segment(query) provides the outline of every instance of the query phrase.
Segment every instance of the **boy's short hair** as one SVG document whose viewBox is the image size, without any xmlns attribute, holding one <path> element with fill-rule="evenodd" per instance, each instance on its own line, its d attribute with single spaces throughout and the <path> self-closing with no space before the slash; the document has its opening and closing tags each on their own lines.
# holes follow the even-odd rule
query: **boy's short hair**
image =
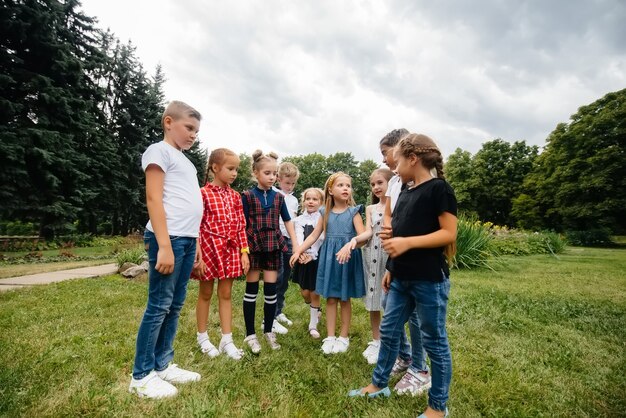
<svg viewBox="0 0 626 418">
<path fill-rule="evenodd" d="M 191 117 L 201 121 L 201 114 L 195 109 L 189 105 L 181 101 L 174 100 L 169 103 L 166 107 L 163 113 L 162 118 L 162 125 L 164 129 L 164 119 L 169 116 L 176 120 L 182 117 Z"/>
<path fill-rule="evenodd" d="M 296 181 L 298 179 L 300 174 L 299 170 L 296 165 L 290 162 L 284 162 L 279 165 L 278 170 L 278 176 L 279 178 L 286 177 L 295 178 Z"/>
<path fill-rule="evenodd" d="M 386 134 L 380 141 L 379 146 L 383 146 L 385 145 L 390 147 L 394 147 L 403 137 L 409 134 L 408 130 L 404 128 L 398 128 L 400 129 L 395 129 Z"/>
</svg>

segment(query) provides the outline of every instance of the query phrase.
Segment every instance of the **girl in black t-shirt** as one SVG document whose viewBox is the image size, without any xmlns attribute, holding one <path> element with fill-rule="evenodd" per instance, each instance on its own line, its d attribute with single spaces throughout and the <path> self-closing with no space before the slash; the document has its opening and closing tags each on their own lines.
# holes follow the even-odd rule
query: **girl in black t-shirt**
<svg viewBox="0 0 626 418">
<path fill-rule="evenodd" d="M 392 220 L 392 227 L 380 233 L 384 248 L 390 257 L 387 266 L 388 271 L 383 280 L 383 287 L 388 293 L 387 304 L 381 326 L 381 345 L 371 384 L 363 388 L 352 390 L 348 396 L 365 396 L 374 397 L 391 395 L 388 385 L 389 376 L 399 350 L 399 337 L 405 322 L 413 310 L 417 309 L 424 348 L 431 360 L 432 387 L 429 391 L 428 409 L 419 417 L 445 417 L 448 413 L 446 405 L 452 372 L 452 364 L 446 329 L 446 317 L 449 288 L 449 271 L 447 263 L 454 254 L 457 228 L 456 201 L 453 190 L 444 179 L 442 157 L 437 145 L 428 136 L 412 133 L 401 140 L 396 148 L 397 171 L 403 183 L 414 183 L 400 193 Z"/>
</svg>

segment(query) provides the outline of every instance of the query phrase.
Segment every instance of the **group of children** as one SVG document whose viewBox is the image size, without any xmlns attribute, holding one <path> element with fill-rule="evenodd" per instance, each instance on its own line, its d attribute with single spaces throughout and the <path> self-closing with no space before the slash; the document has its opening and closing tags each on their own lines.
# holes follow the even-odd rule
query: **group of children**
<svg viewBox="0 0 626 418">
<path fill-rule="evenodd" d="M 240 161 L 234 152 L 220 147 L 209 155 L 204 188 L 199 188 L 194 167 L 181 151 L 191 148 L 199 128 L 200 114 L 183 102 L 170 102 L 163 115 L 164 141 L 150 146 L 141 159 L 146 175 L 147 206 L 150 218 L 144 238 L 150 264 L 148 302 L 139 330 L 130 391 L 142 396 L 157 398 L 176 395 L 175 384 L 199 380 L 201 376 L 173 365 L 173 341 L 190 276 L 200 282 L 196 308 L 197 340 L 202 352 L 213 358 L 222 353 L 237 361 L 244 355 L 232 338 L 232 287 L 235 278 L 246 275 L 243 309 L 246 335 L 243 341 L 255 355 L 263 349 L 254 329 L 259 280 L 263 280 L 263 336 L 271 350 L 281 349 L 276 333 L 286 333 L 291 322 L 282 310 L 291 270 L 310 311 L 308 330 L 312 338 L 321 338 L 318 328 L 322 297 L 326 302 L 326 335 L 320 347 L 324 355 L 348 351 L 352 298 L 362 298 L 370 315 L 372 338 L 363 354 L 369 364 L 376 364 L 370 385 L 349 392 L 349 396 L 389 396 L 388 376 L 407 371 L 395 387 L 398 393 L 417 394 L 429 389 L 429 406 L 423 416 L 445 416 L 451 373 L 451 359 L 445 326 L 449 280 L 448 259 L 453 255 L 456 236 L 456 201 L 452 190 L 443 177 L 441 152 L 429 137 L 395 129 L 379 142 L 386 168 L 376 169 L 371 175 L 372 204 L 365 209 L 365 225 L 362 206 L 354 204 L 351 176 L 342 172 L 331 174 L 322 189 L 309 187 L 301 195 L 302 214 L 297 215 L 298 201 L 292 194 L 299 176 L 298 168 L 288 161 L 279 165 L 276 153 L 253 152 L 252 171 L 258 185 L 240 194 L 229 187 L 236 179 Z M 207 333 L 208 314 L 215 281 L 218 295 L 221 339 L 217 347 L 211 343 Z M 404 329 L 409 322 L 411 342 L 409 346 Z M 337 336 L 336 323 L 340 306 L 340 328 Z M 430 359 L 432 378 L 426 362 L 426 353 Z"/>
</svg>

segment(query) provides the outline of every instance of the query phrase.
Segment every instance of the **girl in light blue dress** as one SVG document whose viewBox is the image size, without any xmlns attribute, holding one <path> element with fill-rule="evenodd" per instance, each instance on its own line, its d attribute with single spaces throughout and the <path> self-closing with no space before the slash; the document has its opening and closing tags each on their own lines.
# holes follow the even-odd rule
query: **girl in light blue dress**
<svg viewBox="0 0 626 418">
<path fill-rule="evenodd" d="M 321 216 L 313 231 L 293 255 L 290 261 L 292 265 L 301 257 L 302 253 L 314 243 L 324 231 L 325 237 L 319 252 L 319 261 L 316 282 L 316 292 L 326 299 L 327 337 L 323 340 L 322 351 L 326 354 L 341 353 L 347 351 L 349 344 L 349 333 L 351 317 L 351 299 L 364 297 L 365 290 L 362 255 L 360 249 L 356 249 L 356 242 L 354 238 L 365 230 L 360 213 L 362 205 L 355 206 L 352 194 L 352 181 L 350 176 L 340 171 L 330 176 L 324 186 L 325 207 L 320 209 Z M 340 336 L 336 337 L 337 305 L 341 305 L 341 319 Z"/>
</svg>

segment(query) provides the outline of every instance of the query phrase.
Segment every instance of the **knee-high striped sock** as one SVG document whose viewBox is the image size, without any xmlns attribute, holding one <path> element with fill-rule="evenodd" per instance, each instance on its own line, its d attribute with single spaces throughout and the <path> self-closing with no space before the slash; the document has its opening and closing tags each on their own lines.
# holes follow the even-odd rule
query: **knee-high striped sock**
<svg viewBox="0 0 626 418">
<path fill-rule="evenodd" d="M 246 329 L 246 336 L 250 335 L 255 334 L 255 320 L 256 300 L 259 288 L 259 282 L 247 282 L 243 302 L 243 310 L 244 318 Z"/>
<path fill-rule="evenodd" d="M 277 294 L 277 284 L 264 282 L 264 297 L 265 301 L 264 306 L 264 333 L 271 332 L 276 310 Z"/>
</svg>

